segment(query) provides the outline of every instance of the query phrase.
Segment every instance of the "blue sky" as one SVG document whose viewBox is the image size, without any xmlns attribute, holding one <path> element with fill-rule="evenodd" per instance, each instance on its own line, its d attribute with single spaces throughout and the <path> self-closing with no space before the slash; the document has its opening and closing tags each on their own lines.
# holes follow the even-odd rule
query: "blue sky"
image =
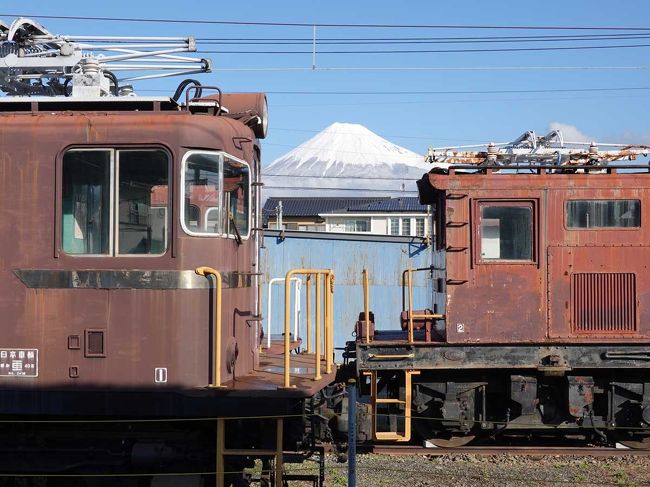
<svg viewBox="0 0 650 487">
<path fill-rule="evenodd" d="M 403 68 L 526 67 L 546 66 L 581 67 L 621 66 L 650 67 L 649 48 L 515 52 L 384 54 L 318 54 L 318 68 L 343 68 L 380 67 L 392 69 L 384 71 L 368 70 L 226 71 L 235 68 L 311 68 L 311 54 L 203 54 L 213 59 L 215 72 L 199 77 L 204 84 L 216 84 L 226 91 L 269 91 L 270 134 L 264 144 L 265 165 L 335 121 L 360 123 L 389 140 L 422 154 L 429 146 L 509 141 L 528 129 L 544 132 L 553 124 L 562 124 L 603 142 L 636 141 L 650 143 L 647 110 L 650 90 L 593 92 L 527 93 L 392 94 L 384 95 L 305 95 L 272 93 L 280 91 L 391 92 L 529 90 L 604 88 L 650 88 L 650 69 L 616 70 L 511 70 L 455 71 L 407 70 Z M 191 3 L 117 0 L 98 2 L 71 0 L 64 2 L 25 3 L 23 7 L 0 7 L 1 13 L 119 17 L 332 23 L 599 26 L 650 27 L 650 1 L 546 1 L 542 3 L 508 2 L 358 1 L 219 2 L 196 0 Z M 277 27 L 142 23 L 41 19 L 41 23 L 54 33 L 109 35 L 186 35 L 235 38 L 274 37 L 311 38 L 312 27 Z M 415 29 L 373 29 L 318 27 L 316 37 L 449 37 L 511 35 L 567 35 L 575 32 Z M 317 49 L 437 49 L 521 47 L 521 43 L 469 45 L 452 44 L 392 46 L 321 46 Z M 142 82 L 135 89 L 142 94 L 163 94 L 149 90 L 174 90 L 180 79 L 171 79 Z M 650 39 L 539 43 L 535 46 L 581 45 L 650 44 Z M 236 46 L 200 45 L 200 49 L 219 50 L 247 49 L 258 50 L 280 49 L 309 50 L 309 46 Z"/>
</svg>

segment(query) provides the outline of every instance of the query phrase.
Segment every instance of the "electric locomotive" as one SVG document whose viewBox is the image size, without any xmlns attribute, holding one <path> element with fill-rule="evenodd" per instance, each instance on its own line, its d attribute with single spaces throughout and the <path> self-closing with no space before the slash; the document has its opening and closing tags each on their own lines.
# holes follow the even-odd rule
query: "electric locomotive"
<svg viewBox="0 0 650 487">
<path fill-rule="evenodd" d="M 448 149 L 430 150 L 428 158 L 434 168 L 417 183 L 421 201 L 434 207 L 435 234 L 432 240 L 432 265 L 424 269 L 408 269 L 404 275 L 404 307 L 398 328 L 379 330 L 372 312 L 372 299 L 358 319 L 355 342 L 349 343 L 347 355 L 356 358 L 355 365 L 369 411 L 365 429 L 374 440 L 405 442 L 418 437 L 438 446 L 461 446 L 479 437 L 504 435 L 516 437 L 547 436 L 579 439 L 639 448 L 650 448 L 650 271 L 647 264 L 650 253 L 650 168 L 642 157 L 649 149 L 643 146 L 599 147 L 595 144 L 566 143 L 558 131 L 541 137 L 530 131 L 512 143 L 477 152 Z M 415 272 L 424 272 L 430 279 L 432 303 L 413 303 L 410 283 Z"/>
<path fill-rule="evenodd" d="M 262 484 L 288 482 L 281 465 L 290 458 L 300 462 L 313 453 L 318 424 L 306 420 L 319 391 L 333 379 L 329 341 L 321 354 L 291 354 L 300 343 L 296 336 L 274 337 L 273 347 L 263 348 L 259 293 L 260 199 L 260 141 L 267 133 L 267 98 L 262 93 L 228 94 L 192 79 L 182 82 L 174 96 L 136 96 L 129 81 L 152 77 L 141 72 L 152 67 L 164 75 L 210 72 L 210 61 L 179 55 L 197 49 L 193 38 L 70 37 L 54 35 L 30 19 L 17 19 L 10 25 L 0 24 L 0 104 L 0 421 L 0 473 L 4 475 L 42 475 L 38 485 L 163 485 L 171 477 L 176 485 L 249 485 L 251 476 L 243 470 L 262 460 Z"/>
</svg>

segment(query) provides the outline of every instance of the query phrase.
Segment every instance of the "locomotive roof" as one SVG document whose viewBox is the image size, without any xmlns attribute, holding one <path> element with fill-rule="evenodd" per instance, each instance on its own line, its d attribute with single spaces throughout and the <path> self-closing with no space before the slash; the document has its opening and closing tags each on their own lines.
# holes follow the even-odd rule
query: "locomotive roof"
<svg viewBox="0 0 650 487">
<path fill-rule="evenodd" d="M 177 111 L 181 105 L 170 97 L 152 96 L 96 97 L 60 97 L 38 96 L 13 96 L 11 97 L 0 97 L 0 112 L 16 112 L 48 110 L 60 111 L 73 110 L 132 111 L 136 110 L 151 111 L 170 110 Z"/>
</svg>

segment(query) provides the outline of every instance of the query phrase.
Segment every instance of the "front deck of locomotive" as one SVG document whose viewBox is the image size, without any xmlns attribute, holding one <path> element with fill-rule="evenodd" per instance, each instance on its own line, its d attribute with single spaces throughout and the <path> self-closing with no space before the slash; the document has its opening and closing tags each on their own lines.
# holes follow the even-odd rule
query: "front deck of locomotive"
<svg viewBox="0 0 650 487">
<path fill-rule="evenodd" d="M 356 341 L 348 345 L 348 357 L 354 358 L 366 407 L 365 435 L 377 441 L 427 441 L 436 446 L 460 446 L 480 438 L 560 438 L 610 444 L 618 442 L 633 448 L 650 448 L 650 273 L 647 268 L 650 221 L 646 207 L 650 202 L 650 174 L 646 165 L 559 167 L 538 165 L 516 170 L 487 165 L 433 170 L 418 183 L 422 202 L 433 205 L 436 231 L 433 241 L 431 268 L 405 271 L 403 315 L 386 327 L 386 318 L 372 315 L 372 299 L 356 326 Z M 431 303 L 413 303 L 409 284 L 418 271 L 431 280 Z"/>
<path fill-rule="evenodd" d="M 169 98 L 129 97 L 95 99 L 29 98 L 0 98 L 0 315 L 0 428 L 12 444 L 0 455 L 1 472 L 72 473 L 155 471 L 240 471 L 258 452 L 277 459 L 277 451 L 308 451 L 313 445 L 313 434 L 320 425 L 310 424 L 308 415 L 319 391 L 334 379 L 331 364 L 323 358 L 321 377 L 313 378 L 315 355 L 291 354 L 287 362 L 284 347 L 263 348 L 259 295 L 259 198 L 260 146 L 254 131 L 245 123 L 255 105 L 237 116 L 227 116 L 227 103 L 239 108 L 249 100 L 260 103 L 264 95 L 226 95 L 200 100 L 182 107 Z"/>
</svg>

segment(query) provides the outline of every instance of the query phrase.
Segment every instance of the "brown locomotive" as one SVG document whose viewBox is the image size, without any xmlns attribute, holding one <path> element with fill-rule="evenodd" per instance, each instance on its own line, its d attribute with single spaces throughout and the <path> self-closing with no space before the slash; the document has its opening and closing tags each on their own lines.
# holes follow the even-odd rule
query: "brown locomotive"
<svg viewBox="0 0 650 487">
<path fill-rule="evenodd" d="M 649 150 L 645 147 L 600 151 L 597 146 L 568 148 L 556 132 L 543 138 L 527 133 L 507 148 L 490 147 L 484 152 L 433 151 L 429 156 L 435 167 L 418 182 L 421 201 L 435 207 L 436 233 L 433 244 L 433 266 L 423 270 L 431 276 L 433 305 L 423 310 L 406 296 L 401 331 L 374 330 L 372 314 L 360 318 L 354 352 L 374 416 L 373 437 L 378 440 L 409 441 L 413 432 L 439 446 L 463 445 L 479 436 L 498 435 L 525 436 L 534 434 L 585 438 L 643 448 L 650 447 L 650 272 L 647 265 L 650 236 L 650 172 L 647 165 L 623 162 Z M 406 271 L 404 282 L 406 295 L 413 270 Z"/>
<path fill-rule="evenodd" d="M 260 190 L 260 139 L 266 135 L 266 97 L 262 94 L 206 94 L 209 88 L 184 82 L 174 97 L 135 97 L 109 70 L 109 57 L 92 60 L 79 54 L 76 42 L 54 36 L 37 24 L 22 18 L 2 29 L 1 86 L 10 96 L 0 98 L 0 416 L 3 441 L 0 474 L 70 474 L 70 478 L 51 477 L 37 485 L 117 485 L 157 485 L 155 474 L 122 478 L 119 474 L 213 472 L 195 476 L 196 485 L 249 485 L 243 470 L 257 458 L 276 467 L 264 480 L 282 483 L 283 449 L 299 459 L 310 454 L 316 425 L 305 424 L 304 415 L 318 391 L 334 379 L 330 360 L 323 360 L 323 373 L 314 380 L 308 372 L 321 361 L 320 354 L 286 357 L 296 344 L 282 336 L 283 347 L 263 350 L 259 296 Z M 156 62 L 178 62 L 165 47 Z M 180 103 L 183 87 L 193 91 Z M 118 50 L 120 63 L 129 56 Z M 84 479 L 83 474 L 101 475 Z"/>
</svg>

